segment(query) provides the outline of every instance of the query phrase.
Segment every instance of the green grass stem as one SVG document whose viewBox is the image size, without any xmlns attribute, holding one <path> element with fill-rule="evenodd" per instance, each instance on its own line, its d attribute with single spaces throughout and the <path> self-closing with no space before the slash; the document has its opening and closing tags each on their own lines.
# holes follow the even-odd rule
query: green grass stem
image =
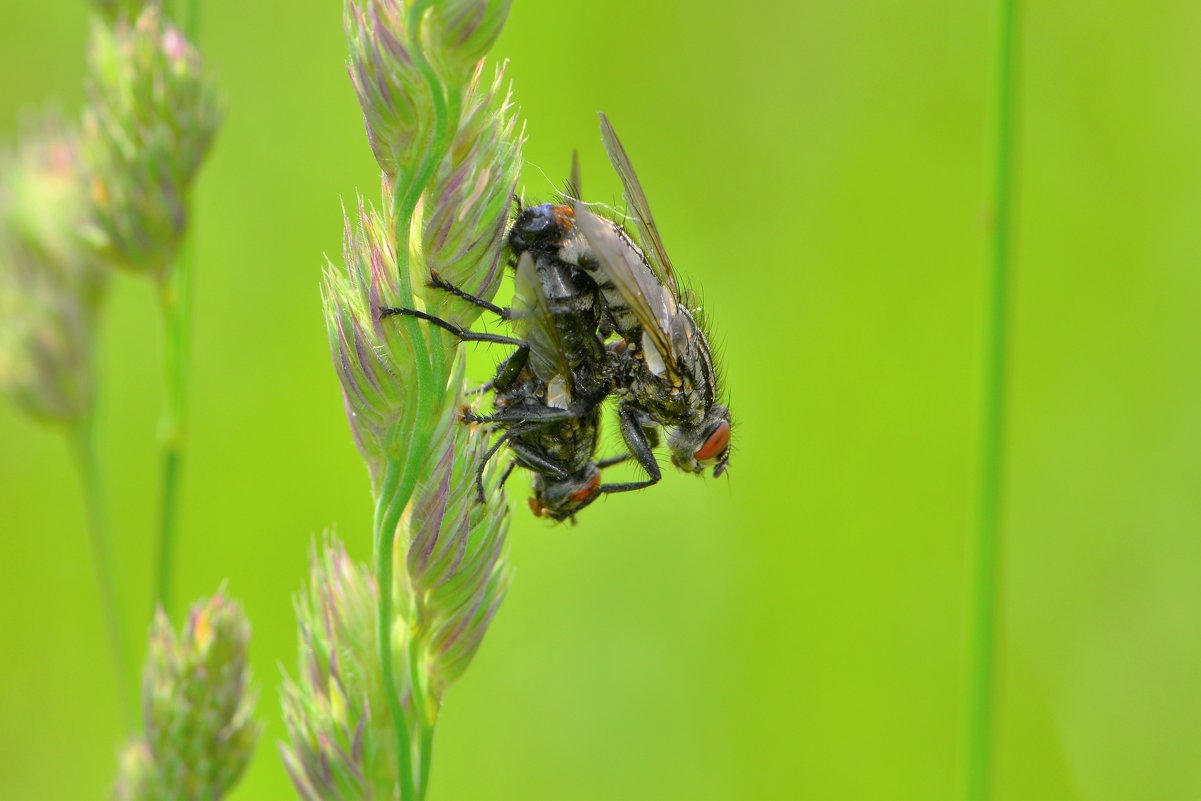
<svg viewBox="0 0 1201 801">
<path fill-rule="evenodd" d="M 420 721 L 421 730 L 420 745 L 420 758 L 419 789 L 420 799 L 424 800 L 428 791 L 428 786 L 432 761 L 433 743 L 436 726 L 436 721 L 429 721 L 423 716 Z"/>
<path fill-rule="evenodd" d="M 165 399 L 161 440 L 160 512 L 158 530 L 158 554 L 155 599 L 170 616 L 172 610 L 174 565 L 178 531 L 179 505 L 187 428 L 188 358 L 190 351 L 191 277 L 195 264 L 196 241 L 194 216 L 190 216 L 188 230 L 176 263 L 159 285 L 159 295 L 164 327 L 164 359 Z M 176 19 L 182 24 L 185 37 L 196 45 L 200 24 L 200 0 L 180 0 L 176 7 Z M 186 206 L 192 211 L 190 201 Z"/>
<path fill-rule="evenodd" d="M 117 688 L 117 700 L 125 732 L 132 733 L 137 726 L 137 703 L 133 690 L 129 644 L 125 626 L 120 584 L 107 512 L 106 493 L 103 468 L 98 457 L 95 402 L 70 431 L 71 448 L 79 473 L 87 516 L 95 572 Z"/>
<path fill-rule="evenodd" d="M 425 703 L 423 685 L 409 660 L 410 704 L 422 732 L 418 742 L 419 753 L 414 755 L 412 739 L 400 703 L 391 643 L 393 622 L 392 593 L 384 590 L 392 586 L 397 524 L 416 487 L 417 478 L 426 459 L 434 409 L 446 390 L 444 378 L 445 360 L 439 349 L 435 347 L 429 359 L 418 359 L 417 368 L 418 399 L 415 416 L 409 419 L 406 457 L 403 466 L 389 465 L 377 503 L 376 526 L 376 574 L 379 587 L 378 630 L 383 678 L 396 733 L 400 764 L 402 801 L 421 801 L 427 792 L 429 760 L 426 748 L 432 745 L 432 725 L 425 720 Z M 434 137 L 427 152 L 407 181 L 398 178 L 393 206 L 397 266 L 404 304 L 411 305 L 412 291 L 409 273 L 409 256 L 412 221 L 422 194 L 433 177 L 449 146 L 452 121 L 448 112 L 444 88 L 419 50 L 415 54 L 430 86 L 435 110 Z M 410 9 L 409 22 L 412 39 L 420 42 L 420 28 L 425 6 L 419 2 Z M 406 318 L 399 323 L 412 327 L 414 341 L 420 341 L 419 320 Z M 414 777 L 413 756 L 419 765 L 419 775 Z"/>
<path fill-rule="evenodd" d="M 420 185 L 422 189 L 431 180 L 450 146 L 461 114 L 462 87 L 453 85 L 444 87 L 422 52 L 417 50 L 416 62 L 430 89 L 434 101 L 435 117 L 434 139 L 423 167 L 424 182 Z M 416 648 L 411 648 L 409 669 L 416 720 L 419 725 L 417 795 L 419 801 L 424 801 L 428 792 L 434 735 L 437 721 L 427 716 L 425 692 Z M 433 388 L 434 392 L 445 394 L 446 355 L 441 348 L 434 347 L 431 355 L 433 376 L 443 384 Z M 419 4 L 411 10 L 410 23 L 415 31 L 419 31 L 420 19 L 424 7 Z M 403 269 L 408 270 L 405 256 Z"/>
<path fill-rule="evenodd" d="M 985 350 L 982 432 L 976 558 L 965 797 L 971 801 L 982 801 L 990 797 L 993 768 L 992 761 L 995 725 L 997 629 L 1001 543 L 1001 504 L 1007 353 L 1008 292 L 1010 280 L 1014 170 L 1013 145 L 1015 122 L 1015 91 L 1017 0 L 1000 0 L 1000 39 L 994 189 L 994 223 L 991 246 Z"/>
<path fill-rule="evenodd" d="M 395 533 L 405 506 L 416 482 L 416 471 L 408 469 L 410 459 L 403 465 L 392 462 L 388 464 L 377 503 L 375 526 L 375 550 L 378 597 L 377 623 L 382 676 L 397 743 L 401 801 L 416 801 L 410 736 L 397 688 L 392 641 L 394 620 L 393 599 L 393 564 L 395 544 Z"/>
<path fill-rule="evenodd" d="M 193 230 L 188 232 L 178 260 L 159 285 L 160 306 L 163 315 L 165 396 L 161 438 L 160 514 L 158 532 L 158 558 L 156 588 L 156 600 L 170 616 L 173 603 L 173 577 L 179 513 L 180 492 L 187 433 L 187 391 L 191 298 L 191 275 L 194 266 L 195 236 Z"/>
<path fill-rule="evenodd" d="M 413 773 L 411 738 L 400 700 L 391 643 L 395 612 L 392 601 L 393 573 L 397 526 L 416 486 L 418 475 L 427 453 L 434 394 L 432 369 L 428 360 L 418 359 L 417 372 L 418 395 L 415 414 L 406 418 L 406 454 L 402 464 L 390 461 L 377 500 L 375 541 L 377 582 L 379 587 L 378 604 L 378 632 L 383 680 L 396 735 L 400 760 L 402 801 L 414 801 L 418 798 Z M 394 225 L 398 271 L 405 305 L 411 305 L 412 295 L 408 272 L 408 235 L 417 200 L 408 201 L 414 193 L 410 190 L 395 206 Z M 399 323 L 416 327 L 418 320 L 406 317 Z"/>
</svg>

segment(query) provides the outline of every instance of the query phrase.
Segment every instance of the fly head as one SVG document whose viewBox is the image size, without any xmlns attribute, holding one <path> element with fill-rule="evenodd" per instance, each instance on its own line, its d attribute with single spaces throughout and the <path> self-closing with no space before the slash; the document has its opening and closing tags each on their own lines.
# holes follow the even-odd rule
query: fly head
<svg viewBox="0 0 1201 801">
<path fill-rule="evenodd" d="M 686 472 L 701 473 L 712 464 L 714 477 L 720 476 L 728 466 L 730 454 L 730 443 L 731 423 L 728 409 L 721 405 L 713 405 L 698 426 L 682 426 L 670 430 L 668 437 L 673 465 Z"/>
<path fill-rule="evenodd" d="M 596 499 L 599 493 L 602 481 L 601 474 L 595 463 L 590 462 L 580 471 L 563 479 L 556 478 L 540 473 L 535 474 L 532 483 L 534 494 L 529 500 L 529 506 L 535 516 L 561 521 L 571 518 L 579 511 Z"/>
</svg>

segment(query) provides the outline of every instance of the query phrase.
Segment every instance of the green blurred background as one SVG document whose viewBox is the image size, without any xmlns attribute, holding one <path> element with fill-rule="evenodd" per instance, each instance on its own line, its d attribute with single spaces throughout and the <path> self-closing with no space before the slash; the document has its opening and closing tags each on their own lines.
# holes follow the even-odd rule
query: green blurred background
<svg viewBox="0 0 1201 801">
<path fill-rule="evenodd" d="M 620 191 L 599 147 L 595 111 L 609 112 L 638 165 L 674 260 L 704 292 L 722 347 L 738 438 L 730 480 L 695 480 L 671 471 L 659 487 L 592 506 L 576 527 L 550 525 L 517 508 L 511 540 L 517 580 L 474 665 L 448 697 L 438 735 L 431 799 L 952 798 L 961 792 L 997 32 L 995 3 L 880 1 L 749 4 L 626 1 L 517 3 L 495 54 L 507 58 L 528 126 L 526 196 L 549 196 L 579 146 L 587 196 L 611 201 Z M 1004 512 L 1002 630 L 995 787 L 1000 798 L 1180 798 L 1201 795 L 1201 55 L 1201 3 L 1028 2 L 1021 23 L 1020 162 Z M 229 118 L 199 185 L 191 440 L 183 498 L 178 597 L 207 595 L 224 580 L 249 611 L 265 738 L 234 799 L 292 798 L 277 752 L 279 671 L 296 660 L 292 597 L 302 584 L 310 541 L 334 525 L 358 557 L 369 557 L 371 504 L 366 474 L 348 433 L 326 345 L 317 289 L 324 253 L 340 253 L 340 203 L 379 186 L 344 66 L 340 3 L 204 2 L 202 48 L 218 75 Z M 107 795 L 121 735 L 76 481 L 62 437 L 1 406 L 0 426 L 0 798 L 98 798 Z M 161 336 L 150 287 L 127 277 L 117 281 L 103 326 L 104 441 L 130 619 L 139 638 L 150 612 Z M 0 15 L 0 134 L 11 140 L 22 111 L 55 97 L 73 113 L 81 101 L 86 4 L 4 0 Z M 488 372 L 492 355 L 474 352 L 474 370 Z"/>
</svg>

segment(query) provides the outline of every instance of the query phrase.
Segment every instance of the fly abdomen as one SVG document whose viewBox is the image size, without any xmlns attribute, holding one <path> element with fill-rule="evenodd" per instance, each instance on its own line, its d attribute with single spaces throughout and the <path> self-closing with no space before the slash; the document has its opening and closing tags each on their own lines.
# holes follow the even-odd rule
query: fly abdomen
<svg viewBox="0 0 1201 801">
<path fill-rule="evenodd" d="M 636 341 L 641 333 L 641 326 L 613 282 L 600 271 L 596 262 L 584 257 L 577 266 L 593 278 L 596 287 L 604 302 L 605 310 L 613 324 L 614 329 L 625 339 Z"/>
</svg>

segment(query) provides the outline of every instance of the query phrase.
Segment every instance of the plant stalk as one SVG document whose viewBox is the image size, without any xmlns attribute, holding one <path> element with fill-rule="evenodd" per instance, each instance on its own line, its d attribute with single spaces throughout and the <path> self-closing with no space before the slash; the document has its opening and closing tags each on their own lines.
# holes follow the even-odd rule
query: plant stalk
<svg viewBox="0 0 1201 801">
<path fill-rule="evenodd" d="M 436 725 L 436 718 L 432 720 L 427 719 L 423 714 L 420 720 L 421 729 L 419 746 L 420 750 L 419 795 L 420 801 L 424 801 L 427 793 L 432 759 L 433 741 Z"/>
<path fill-rule="evenodd" d="M 411 737 L 400 701 L 391 642 L 395 612 L 392 601 L 393 573 L 397 527 L 416 486 L 421 466 L 426 457 L 433 404 L 432 370 L 428 360 L 419 360 L 417 366 L 418 401 L 413 415 L 406 415 L 406 455 L 403 463 L 389 462 L 377 501 L 376 522 L 376 570 L 378 587 L 378 632 L 383 680 L 396 735 L 400 764 L 402 801 L 418 801 L 414 780 Z M 397 262 L 402 293 L 401 302 L 411 305 L 412 293 L 408 273 L 408 232 L 420 193 L 419 187 L 415 193 L 410 190 L 399 204 L 394 201 L 394 224 Z M 417 328 L 418 320 L 406 318 L 399 323 Z"/>
<path fill-rule="evenodd" d="M 164 328 L 164 356 L 165 400 L 160 438 L 162 461 L 156 599 L 169 616 L 172 610 L 174 559 L 177 536 L 180 491 L 187 430 L 187 359 L 189 351 L 191 275 L 195 260 L 194 230 L 188 233 L 176 263 L 159 282 L 159 296 Z"/>
<path fill-rule="evenodd" d="M 438 348 L 433 348 L 430 359 L 419 359 L 417 365 L 418 402 L 408 430 L 406 457 L 403 465 L 389 464 L 377 502 L 376 527 L 376 571 L 379 588 L 378 629 L 383 679 L 395 728 L 400 762 L 402 801 L 425 799 L 430 760 L 425 747 L 432 744 L 432 728 L 425 720 L 423 686 L 410 658 L 410 704 L 421 731 L 416 755 L 397 691 L 396 670 L 391 647 L 393 615 L 391 590 L 397 526 L 417 484 L 417 477 L 426 458 L 435 401 L 446 389 L 442 377 L 445 359 Z M 413 219 L 419 201 L 449 146 L 449 119 L 443 87 L 418 49 L 416 54 L 431 88 L 435 107 L 434 137 L 426 154 L 408 181 L 397 180 L 393 208 L 393 225 L 398 275 L 404 303 L 412 304 L 412 291 L 409 273 L 410 238 Z M 425 5 L 418 3 L 410 9 L 409 24 L 413 40 L 420 41 L 420 28 Z M 399 323 L 411 326 L 414 339 L 419 341 L 419 320 L 406 318 Z M 419 785 L 414 778 L 414 755 L 419 767 Z M 417 646 L 407 637 L 410 652 Z"/>
<path fill-rule="evenodd" d="M 414 783 L 411 741 L 396 682 L 393 652 L 393 565 L 396 530 L 405 506 L 415 484 L 416 471 L 409 469 L 409 464 L 400 465 L 391 461 L 387 467 L 377 504 L 375 518 L 375 542 L 376 574 L 378 589 L 377 630 L 384 687 L 397 741 L 401 801 L 417 801 Z"/>
<path fill-rule="evenodd" d="M 179 502 L 187 427 L 188 362 L 191 306 L 191 276 L 195 263 L 195 219 L 189 216 L 189 225 L 176 263 L 159 282 L 159 296 L 164 328 L 164 356 L 165 402 L 161 435 L 160 513 L 158 531 L 158 557 L 155 600 L 169 616 L 172 609 L 173 576 L 179 512 Z M 178 0 L 175 11 L 186 38 L 196 45 L 200 22 L 200 0 Z M 192 212 L 189 197 L 184 204 Z"/>
<path fill-rule="evenodd" d="M 108 524 L 106 493 L 103 469 L 98 456 L 96 422 L 96 405 L 94 400 L 89 408 L 70 430 L 71 449 L 78 469 L 87 514 L 92 553 L 109 647 L 117 688 L 117 699 L 124 729 L 127 733 L 136 730 L 137 706 L 131 684 L 129 645 L 125 629 L 121 591 L 111 534 Z"/>
<path fill-rule="evenodd" d="M 1000 0 L 1000 39 L 994 189 L 994 225 L 992 236 L 986 333 L 980 480 L 978 507 L 974 614 L 967 751 L 966 798 L 970 801 L 983 801 L 990 797 L 995 726 L 997 628 L 1001 542 L 1001 507 L 1007 359 L 1007 331 L 1012 237 L 1014 166 L 1013 156 L 1017 22 L 1017 0 Z"/>
<path fill-rule="evenodd" d="M 181 9 L 182 12 L 180 21 L 183 26 L 183 30 L 188 40 L 195 44 L 199 43 L 196 41 L 200 25 L 200 0 L 186 0 L 186 9 Z"/>
<path fill-rule="evenodd" d="M 426 164 L 424 183 L 430 181 L 449 147 L 461 113 L 462 87 L 455 85 L 444 87 L 422 52 L 418 51 L 416 61 L 429 86 L 434 100 L 435 118 L 434 138 Z M 424 801 L 428 791 L 436 718 L 427 716 L 425 688 L 420 671 L 417 648 L 410 648 L 409 667 L 414 706 L 419 727 L 418 756 L 419 767 L 417 789 L 419 801 Z M 446 370 L 446 356 L 439 347 L 432 350 L 432 371 L 436 379 L 441 380 Z M 420 23 L 416 19 L 421 7 L 414 7 L 414 31 Z M 444 384 L 438 391 L 445 391 Z"/>
</svg>

